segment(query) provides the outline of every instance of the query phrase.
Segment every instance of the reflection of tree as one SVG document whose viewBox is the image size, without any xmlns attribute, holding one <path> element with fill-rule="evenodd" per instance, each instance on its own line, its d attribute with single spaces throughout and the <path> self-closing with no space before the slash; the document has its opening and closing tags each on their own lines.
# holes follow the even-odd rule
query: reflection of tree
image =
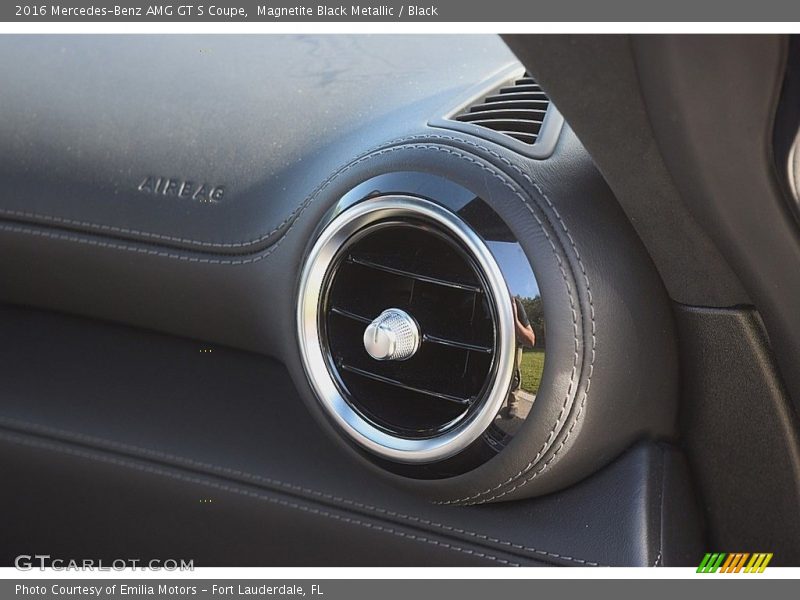
<svg viewBox="0 0 800 600">
<path fill-rule="evenodd" d="M 535 297 L 521 297 L 519 298 L 527 315 L 536 336 L 536 348 L 545 348 L 545 334 L 543 310 L 541 297 L 538 295 Z"/>
</svg>

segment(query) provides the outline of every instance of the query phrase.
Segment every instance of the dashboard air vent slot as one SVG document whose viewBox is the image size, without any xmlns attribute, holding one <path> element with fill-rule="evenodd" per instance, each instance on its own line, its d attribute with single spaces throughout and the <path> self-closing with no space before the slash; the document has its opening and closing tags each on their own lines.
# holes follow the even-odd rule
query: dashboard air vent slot
<svg viewBox="0 0 800 600">
<path fill-rule="evenodd" d="M 374 456 L 395 464 L 430 466 L 469 454 L 468 461 L 482 459 L 495 448 L 485 441 L 507 401 L 517 355 L 512 293 L 493 250 L 496 239 L 483 237 L 483 227 L 492 219 L 466 220 L 473 213 L 462 204 L 454 210 L 430 199 L 404 194 L 378 194 L 345 206 L 321 231 L 307 254 L 298 290 L 297 325 L 304 370 L 323 410 L 341 432 Z M 479 198 L 471 198 L 467 204 L 484 202 Z"/>
<path fill-rule="evenodd" d="M 425 438 L 435 436 L 456 426 L 478 407 L 491 378 L 495 348 L 495 325 L 491 300 L 482 274 L 475 261 L 457 240 L 434 225 L 414 218 L 392 219 L 376 223 L 360 231 L 340 253 L 330 274 L 320 325 L 329 353 L 329 366 L 335 373 L 344 398 L 363 417 L 388 434 L 407 438 Z M 403 311 L 416 321 L 420 337 L 419 349 L 407 360 L 377 360 L 365 350 L 365 327 L 389 307 Z"/>
<path fill-rule="evenodd" d="M 482 126 L 515 139 L 529 145 L 534 145 L 539 136 L 545 116 L 550 105 L 550 101 L 534 79 L 526 73 L 523 77 L 487 96 L 479 103 L 471 106 L 453 117 L 457 121 Z"/>
</svg>

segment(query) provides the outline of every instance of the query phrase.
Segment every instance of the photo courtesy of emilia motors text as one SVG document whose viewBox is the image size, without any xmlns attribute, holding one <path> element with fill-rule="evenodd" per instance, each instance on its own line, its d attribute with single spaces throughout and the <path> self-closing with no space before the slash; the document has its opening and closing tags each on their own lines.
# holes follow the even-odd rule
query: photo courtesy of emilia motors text
<svg viewBox="0 0 800 600">
<path fill-rule="evenodd" d="M 136 0 L 15 3 L 0 7 L 0 599 L 56 600 L 300 598 L 408 600 L 550 595 L 669 599 L 697 591 L 735 597 L 796 594 L 800 560 L 800 6 L 787 0 L 681 0 L 657 5 L 629 0 L 434 0 L 430 1 L 153 3 Z"/>
</svg>

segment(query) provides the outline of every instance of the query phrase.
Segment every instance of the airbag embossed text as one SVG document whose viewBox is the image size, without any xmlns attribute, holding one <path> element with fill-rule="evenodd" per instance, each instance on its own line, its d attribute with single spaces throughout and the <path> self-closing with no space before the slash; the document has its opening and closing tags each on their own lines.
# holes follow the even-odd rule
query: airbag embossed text
<svg viewBox="0 0 800 600">
<path fill-rule="evenodd" d="M 186 179 L 169 177 L 147 176 L 137 186 L 138 191 L 149 195 L 168 196 L 192 200 L 203 203 L 220 203 L 225 195 L 225 186 L 196 182 Z"/>
</svg>

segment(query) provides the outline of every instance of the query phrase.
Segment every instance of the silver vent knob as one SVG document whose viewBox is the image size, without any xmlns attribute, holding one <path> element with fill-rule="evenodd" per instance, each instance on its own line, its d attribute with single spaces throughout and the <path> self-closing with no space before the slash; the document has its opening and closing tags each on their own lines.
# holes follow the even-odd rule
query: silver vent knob
<svg viewBox="0 0 800 600">
<path fill-rule="evenodd" d="M 419 347 L 421 339 L 419 328 L 416 322 L 409 314 L 402 310 L 394 308 L 389 308 L 383 312 L 368 325 L 364 333 L 363 340 L 365 349 L 370 356 L 377 360 L 395 360 L 400 361 L 409 359 L 415 354 Z"/>
</svg>

